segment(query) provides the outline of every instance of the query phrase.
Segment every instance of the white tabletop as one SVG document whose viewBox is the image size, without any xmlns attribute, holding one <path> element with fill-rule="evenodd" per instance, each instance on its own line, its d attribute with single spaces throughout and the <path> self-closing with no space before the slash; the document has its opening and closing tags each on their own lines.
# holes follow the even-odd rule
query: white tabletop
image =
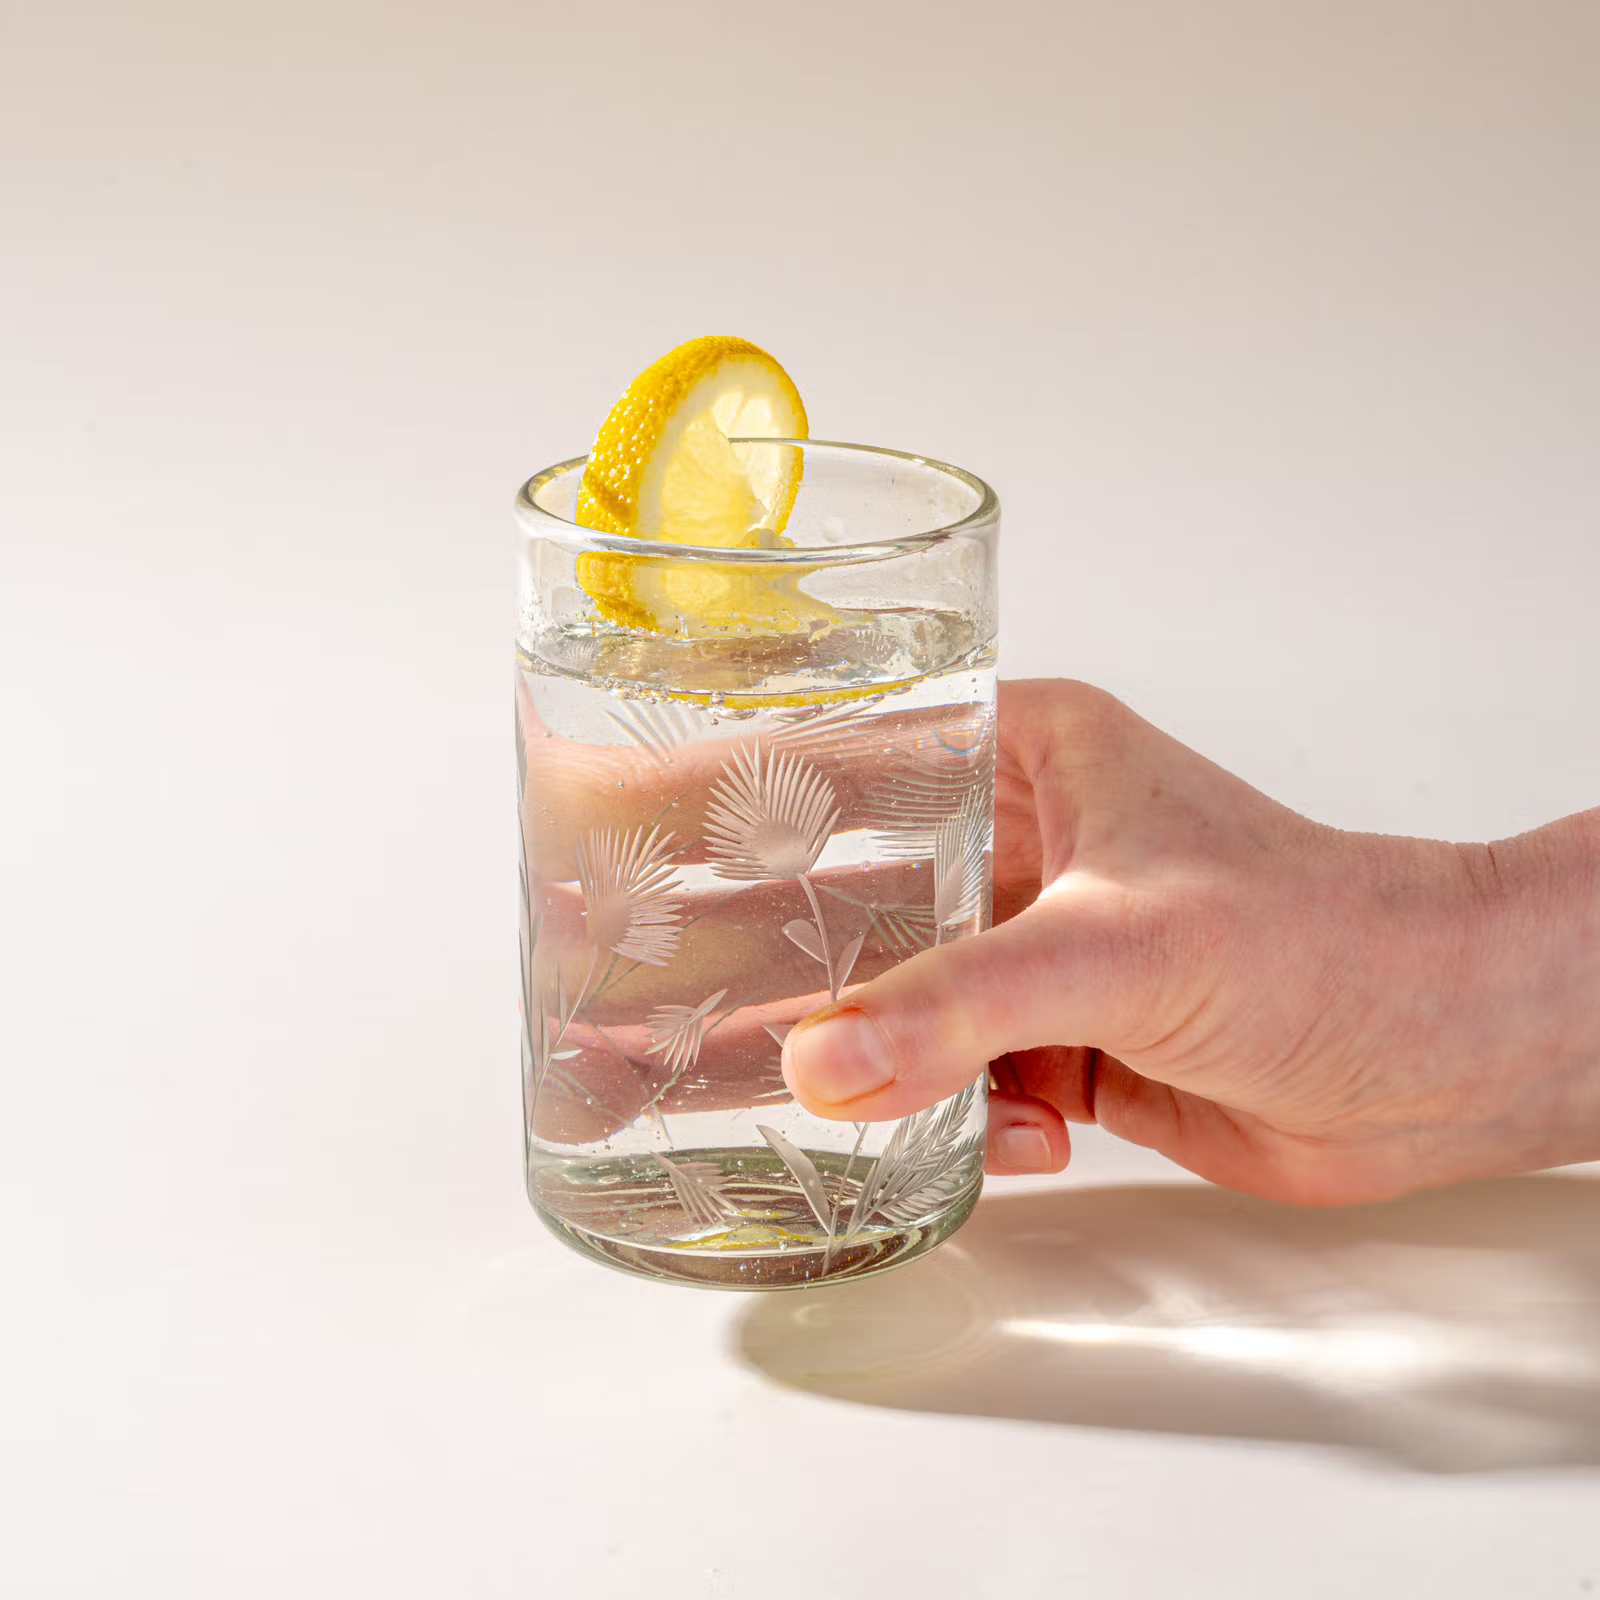
<svg viewBox="0 0 1600 1600">
<path fill-rule="evenodd" d="M 1593 1171 L 1546 1175 L 1343 1213 L 1244 1202 L 1090 1132 L 1063 1179 L 994 1188 L 966 1232 L 923 1264 L 835 1291 L 748 1299 L 637 1283 L 582 1262 L 541 1231 L 520 1193 L 509 696 L 510 493 L 527 471 L 580 450 L 633 370 L 684 336 L 738 331 L 774 350 L 806 393 L 814 433 L 942 454 L 991 478 L 1005 502 L 1005 669 L 1091 678 L 1271 793 L 1333 824 L 1486 838 L 1600 802 L 1600 455 L 1598 12 L 1544 0 L 1470 6 L 734 5 L 88 4 L 10 9 L 0 30 L 0 425 L 4 770 L 0 1400 L 0 1592 L 9 1597 L 814 1596 L 1568 1596 L 1600 1591 L 1600 1186 Z"/>
</svg>

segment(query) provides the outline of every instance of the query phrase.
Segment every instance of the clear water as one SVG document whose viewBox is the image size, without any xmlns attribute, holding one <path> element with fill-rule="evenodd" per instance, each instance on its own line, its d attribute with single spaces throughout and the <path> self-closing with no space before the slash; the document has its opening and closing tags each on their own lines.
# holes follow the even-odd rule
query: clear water
<svg viewBox="0 0 1600 1600">
<path fill-rule="evenodd" d="M 918 1254 L 959 1225 L 977 1198 L 982 1166 L 983 1083 L 905 1122 L 837 1123 L 810 1117 L 789 1096 L 778 1068 L 782 1036 L 795 1021 L 925 947 L 970 936 L 988 924 L 994 736 L 994 656 L 957 616 L 889 613 L 812 639 L 687 641 L 553 631 L 519 655 L 518 740 L 522 787 L 524 1072 L 530 1197 L 548 1224 L 581 1251 L 650 1276 L 735 1287 L 785 1287 L 857 1273 Z"/>
</svg>

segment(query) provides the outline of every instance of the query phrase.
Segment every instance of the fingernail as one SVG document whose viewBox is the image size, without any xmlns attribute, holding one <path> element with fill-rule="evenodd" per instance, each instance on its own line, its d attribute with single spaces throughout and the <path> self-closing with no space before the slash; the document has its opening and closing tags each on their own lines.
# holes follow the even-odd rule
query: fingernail
<svg viewBox="0 0 1600 1600">
<path fill-rule="evenodd" d="M 1049 1140 L 1043 1131 L 1029 1124 L 1015 1124 L 1001 1128 L 994 1136 L 995 1155 L 1006 1166 L 1021 1170 L 1046 1171 L 1052 1164 Z"/>
<path fill-rule="evenodd" d="M 887 1044 L 877 1026 L 858 1006 L 829 1007 L 799 1022 L 787 1036 L 783 1050 L 783 1071 L 791 1088 L 801 1087 L 809 1098 L 831 1104 L 841 1104 L 878 1091 L 892 1083 L 897 1075 Z"/>
</svg>

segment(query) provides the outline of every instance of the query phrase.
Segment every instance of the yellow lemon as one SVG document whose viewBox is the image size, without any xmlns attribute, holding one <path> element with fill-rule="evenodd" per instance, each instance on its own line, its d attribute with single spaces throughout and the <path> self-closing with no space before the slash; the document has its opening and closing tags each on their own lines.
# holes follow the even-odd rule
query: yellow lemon
<svg viewBox="0 0 1600 1600">
<path fill-rule="evenodd" d="M 801 449 L 734 441 L 807 437 L 809 423 L 793 380 L 771 356 L 745 339 L 707 335 L 670 350 L 635 379 L 602 425 L 581 481 L 576 517 L 580 525 L 609 533 L 694 546 L 755 550 L 794 546 L 782 533 L 799 487 L 803 465 Z M 832 610 L 798 591 L 798 582 L 810 568 L 589 552 L 578 559 L 577 578 L 604 618 L 623 625 L 659 633 L 782 633 L 807 629 L 832 618 Z"/>
</svg>

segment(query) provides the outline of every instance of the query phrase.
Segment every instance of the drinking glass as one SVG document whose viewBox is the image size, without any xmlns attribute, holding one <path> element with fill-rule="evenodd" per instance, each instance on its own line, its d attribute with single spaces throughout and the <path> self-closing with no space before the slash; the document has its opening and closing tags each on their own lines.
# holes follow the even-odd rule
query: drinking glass
<svg viewBox="0 0 1600 1600">
<path fill-rule="evenodd" d="M 522 1052 L 528 1195 L 544 1223 L 579 1252 L 642 1276 L 725 1288 L 776 1289 L 858 1276 L 912 1259 L 955 1231 L 975 1204 L 981 1186 L 986 1078 L 978 1078 L 938 1105 L 896 1121 L 835 1122 L 810 1116 L 790 1097 L 779 1068 L 782 1039 L 798 1020 L 924 949 L 973 936 L 990 922 L 998 502 L 984 482 L 950 465 L 890 450 L 806 440 L 751 440 L 734 445 L 757 469 L 763 452 L 798 452 L 801 484 L 782 541 L 740 550 L 650 542 L 575 524 L 582 457 L 536 474 L 517 495 L 520 559 L 516 705 L 521 861 Z"/>
</svg>

